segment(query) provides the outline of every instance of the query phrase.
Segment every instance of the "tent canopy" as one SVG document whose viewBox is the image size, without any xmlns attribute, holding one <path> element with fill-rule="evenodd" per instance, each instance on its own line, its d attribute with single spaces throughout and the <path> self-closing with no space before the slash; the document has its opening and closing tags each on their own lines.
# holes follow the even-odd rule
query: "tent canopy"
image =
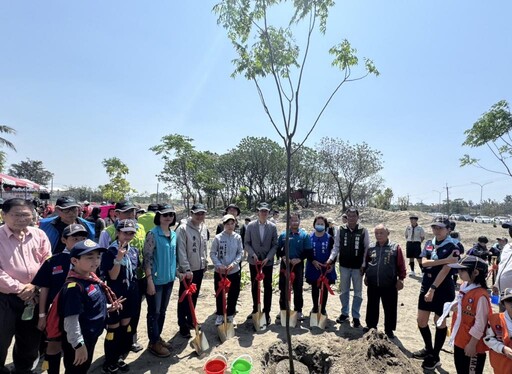
<svg viewBox="0 0 512 374">
<path fill-rule="evenodd" d="M 9 186 L 25 188 L 31 190 L 40 190 L 41 186 L 38 184 L 29 180 L 25 179 L 16 178 L 5 174 L 0 174 L 0 181 L 2 185 L 9 185 Z"/>
</svg>

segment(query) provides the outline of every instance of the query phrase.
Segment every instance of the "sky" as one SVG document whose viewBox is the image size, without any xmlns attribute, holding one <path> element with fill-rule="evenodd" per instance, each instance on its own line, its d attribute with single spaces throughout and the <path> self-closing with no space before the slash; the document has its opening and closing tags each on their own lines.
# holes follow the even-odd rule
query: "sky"
<svg viewBox="0 0 512 374">
<path fill-rule="evenodd" d="M 163 163 L 149 148 L 160 143 L 162 136 L 173 134 L 190 136 L 197 150 L 226 153 L 247 136 L 264 136 L 280 142 L 261 106 L 254 84 L 241 77 L 232 79 L 234 51 L 211 9 L 217 1 L 203 0 L 171 1 L 94 0 L 84 1 L 0 1 L 0 124 L 15 128 L 17 135 L 1 135 L 15 144 L 17 152 L 7 150 L 7 165 L 29 159 L 42 161 L 46 169 L 54 173 L 53 188 L 84 186 L 96 187 L 109 181 L 101 160 L 119 157 L 129 168 L 128 182 L 139 192 L 155 193 Z M 325 37 L 315 33 L 302 89 L 300 124 L 297 140 L 301 140 L 340 78 L 340 72 L 330 66 L 328 49 L 346 38 L 357 49 L 359 58 L 368 57 L 374 61 L 381 74 L 345 85 L 329 105 L 306 145 L 314 147 L 323 136 L 338 137 L 353 144 L 365 142 L 383 154 L 384 166 L 381 175 L 396 197 L 409 195 L 411 202 L 438 203 L 440 198 L 463 198 L 478 203 L 480 198 L 501 200 L 512 191 L 508 188 L 510 177 L 487 172 L 475 167 L 459 167 L 459 158 L 468 153 L 489 166 L 497 164 L 487 150 L 463 147 L 464 134 L 483 113 L 500 100 L 512 101 L 512 24 L 510 20 L 512 4 L 509 0 L 484 1 L 406 1 L 351 0 L 338 2 L 330 13 Z M 264 82 L 268 99 L 272 98 L 271 87 Z M 284 19 L 284 10 L 274 18 Z"/>
</svg>

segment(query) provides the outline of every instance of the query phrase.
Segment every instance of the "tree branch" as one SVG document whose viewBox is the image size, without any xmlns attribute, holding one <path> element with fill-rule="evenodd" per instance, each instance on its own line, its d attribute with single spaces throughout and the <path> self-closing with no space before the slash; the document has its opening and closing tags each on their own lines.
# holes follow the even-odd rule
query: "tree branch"
<svg viewBox="0 0 512 374">
<path fill-rule="evenodd" d="M 254 83 L 255 83 L 260 100 L 264 108 L 264 110 L 270 120 L 271 123 L 274 128 L 280 137 L 284 140 L 285 138 L 275 123 L 266 103 L 263 93 L 256 79 L 257 78 L 253 78 Z"/>
</svg>

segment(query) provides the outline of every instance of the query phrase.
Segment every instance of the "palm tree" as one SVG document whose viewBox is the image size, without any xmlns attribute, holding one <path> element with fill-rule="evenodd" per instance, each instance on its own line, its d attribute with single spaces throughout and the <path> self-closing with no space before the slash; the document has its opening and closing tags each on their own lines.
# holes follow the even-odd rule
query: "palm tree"
<svg viewBox="0 0 512 374">
<path fill-rule="evenodd" d="M 12 134 L 16 134 L 16 130 L 12 128 L 5 125 L 0 125 L 0 133 Z M 1 137 L 0 138 L 0 147 L 4 146 L 16 151 L 14 144 L 7 140 Z M 4 151 L 0 151 L 0 172 L 3 171 L 6 159 L 7 159 L 7 155 Z"/>
<path fill-rule="evenodd" d="M 16 134 L 16 130 L 12 128 L 5 125 L 0 125 L 0 133 L 12 134 Z M 0 146 L 5 146 L 15 151 L 16 151 L 14 144 L 7 140 L 1 137 L 0 138 Z"/>
</svg>

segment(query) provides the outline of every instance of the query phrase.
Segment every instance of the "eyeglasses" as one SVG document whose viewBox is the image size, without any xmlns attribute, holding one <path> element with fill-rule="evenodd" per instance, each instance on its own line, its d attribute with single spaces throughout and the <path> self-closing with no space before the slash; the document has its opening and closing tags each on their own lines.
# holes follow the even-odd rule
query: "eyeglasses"
<svg viewBox="0 0 512 374">
<path fill-rule="evenodd" d="M 175 215 L 175 213 L 165 213 L 161 214 L 161 216 L 166 218 L 169 217 L 174 217 Z"/>
</svg>

